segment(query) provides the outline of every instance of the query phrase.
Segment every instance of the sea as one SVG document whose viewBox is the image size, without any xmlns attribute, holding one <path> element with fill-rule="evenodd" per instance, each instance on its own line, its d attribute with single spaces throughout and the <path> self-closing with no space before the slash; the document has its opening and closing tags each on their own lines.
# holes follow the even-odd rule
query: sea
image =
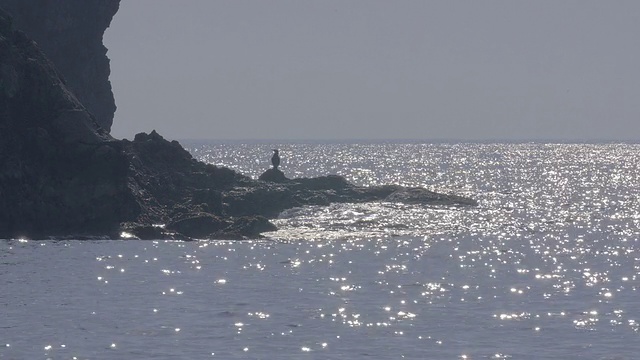
<svg viewBox="0 0 640 360">
<path fill-rule="evenodd" d="M 0 239 L 0 359 L 596 359 L 605 360 L 640 359 L 640 145 L 629 143 L 500 143 L 348 142 L 340 143 L 183 141 L 183 145 L 199 160 L 233 169 L 255 178 L 270 166 L 271 149 L 280 149 L 282 171 L 290 178 L 337 174 L 358 185 L 398 184 L 476 198 L 478 207 L 414 205 L 384 202 L 301 207 L 285 211 L 274 221 L 279 229 L 262 238 L 243 241 L 42 241 L 27 239 Z"/>
</svg>

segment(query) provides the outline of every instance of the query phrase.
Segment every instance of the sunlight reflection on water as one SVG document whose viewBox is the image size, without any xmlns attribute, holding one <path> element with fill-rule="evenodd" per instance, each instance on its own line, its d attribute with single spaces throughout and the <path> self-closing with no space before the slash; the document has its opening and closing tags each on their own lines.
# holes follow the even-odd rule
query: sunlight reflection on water
<svg viewBox="0 0 640 360">
<path fill-rule="evenodd" d="M 638 200 L 640 147 L 636 145 L 475 145 L 291 145 L 281 147 L 288 158 L 282 167 L 286 173 L 310 176 L 335 170 L 360 185 L 395 182 L 475 197 L 481 204 L 476 208 L 433 207 L 380 203 L 289 209 L 276 221 L 281 230 L 268 234 L 268 240 L 237 242 L 168 242 L 160 241 L 66 242 L 0 241 L 0 358 L 264 358 L 427 358 L 556 359 L 560 358 L 635 359 L 640 351 L 640 306 L 637 289 L 640 285 L 639 212 Z M 269 152 L 256 146 L 218 145 L 193 151 L 206 159 L 209 155 L 255 176 L 267 166 Z M 266 163 L 256 165 L 254 159 L 264 152 Z"/>
</svg>

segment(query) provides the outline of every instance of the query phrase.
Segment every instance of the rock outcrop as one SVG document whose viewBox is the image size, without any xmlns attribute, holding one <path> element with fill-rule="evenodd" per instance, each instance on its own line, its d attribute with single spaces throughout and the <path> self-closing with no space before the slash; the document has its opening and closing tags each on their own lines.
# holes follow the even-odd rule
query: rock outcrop
<svg viewBox="0 0 640 360">
<path fill-rule="evenodd" d="M 39 47 L 55 65 L 64 78 L 67 88 L 73 92 L 79 100 L 95 118 L 98 124 L 108 132 L 110 131 L 116 107 L 109 80 L 110 64 L 106 55 L 107 51 L 102 40 L 103 36 L 119 6 L 121 0 L 0 0 L 0 6 L 13 17 L 14 26 L 23 31 L 32 39 L 36 41 Z"/>
<path fill-rule="evenodd" d="M 274 168 L 270 168 L 263 173 L 259 176 L 259 180 L 274 182 L 278 182 L 280 183 L 289 181 L 289 180 L 281 170 Z"/>
<path fill-rule="evenodd" d="M 281 172 L 271 169 L 257 181 L 229 169 L 199 162 L 176 141 L 168 141 L 154 131 L 136 135 L 133 141 L 113 139 L 92 114 L 76 97 L 52 62 L 44 54 L 37 43 L 15 28 L 9 15 L 0 9 L 0 165 L 0 238 L 28 237 L 41 238 L 50 236 L 84 238 L 98 236 L 111 238 L 134 237 L 145 239 L 187 239 L 198 238 L 231 239 L 253 238 L 276 227 L 268 221 L 286 209 L 306 205 L 324 205 L 336 202 L 392 201 L 410 203 L 475 205 L 474 200 L 433 193 L 423 189 L 409 189 L 398 186 L 358 187 L 335 175 L 312 178 L 288 179 Z M 65 1 L 50 2 L 60 5 Z"/>
</svg>

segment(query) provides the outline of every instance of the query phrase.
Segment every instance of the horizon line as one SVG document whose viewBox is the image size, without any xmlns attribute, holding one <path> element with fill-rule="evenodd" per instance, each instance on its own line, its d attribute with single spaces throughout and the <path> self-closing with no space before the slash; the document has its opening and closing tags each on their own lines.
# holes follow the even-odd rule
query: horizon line
<svg viewBox="0 0 640 360">
<path fill-rule="evenodd" d="M 209 138 L 175 138 L 180 142 L 207 142 L 230 143 L 261 143 L 265 144 L 294 143 L 308 143 L 315 144 L 330 143 L 334 144 L 339 143 L 412 143 L 439 144 L 445 144 L 449 143 L 456 144 L 466 143 L 485 144 L 524 144 L 528 143 L 549 144 L 640 144 L 640 139 L 556 139 L 498 139 L 437 139 L 393 138 L 387 139 L 379 138 L 375 139 L 357 138 L 323 139 L 261 139 L 257 138 L 231 139 Z"/>
</svg>

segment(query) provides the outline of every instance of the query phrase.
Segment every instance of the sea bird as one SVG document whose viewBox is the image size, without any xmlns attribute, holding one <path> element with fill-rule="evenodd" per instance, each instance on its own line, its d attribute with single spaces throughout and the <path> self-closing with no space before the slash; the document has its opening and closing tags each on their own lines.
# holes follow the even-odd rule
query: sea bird
<svg viewBox="0 0 640 360">
<path fill-rule="evenodd" d="M 275 170 L 277 170 L 280 163 L 279 150 L 277 149 L 272 149 L 274 152 L 273 157 L 272 155 L 271 161 Z"/>
</svg>

